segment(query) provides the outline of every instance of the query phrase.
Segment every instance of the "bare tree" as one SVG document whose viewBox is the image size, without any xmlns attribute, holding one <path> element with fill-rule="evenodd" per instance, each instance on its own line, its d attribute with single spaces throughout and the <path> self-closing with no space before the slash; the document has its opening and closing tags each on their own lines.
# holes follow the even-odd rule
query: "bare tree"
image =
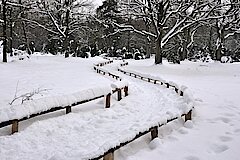
<svg viewBox="0 0 240 160">
<path fill-rule="evenodd" d="M 150 30 L 139 29 L 135 26 L 126 23 L 122 24 L 118 24 L 114 22 L 111 22 L 119 28 L 114 32 L 128 31 L 130 30 L 140 34 L 154 38 L 156 45 L 156 49 L 155 64 L 162 64 L 163 49 L 166 44 L 173 38 L 179 36 L 179 34 L 184 33 L 184 31 L 188 38 L 183 41 L 184 48 L 186 49 L 187 44 L 191 42 L 191 33 L 195 33 L 195 29 L 200 24 L 209 20 L 214 19 L 222 18 L 226 15 L 211 15 L 215 10 L 219 8 L 219 4 L 206 1 L 199 1 L 187 0 L 183 1 L 171 0 L 132 0 L 131 3 L 132 14 L 137 18 L 142 18 L 147 19 L 150 23 Z M 186 50 L 183 52 L 185 52 L 182 59 L 186 58 Z M 128 5 L 124 1 L 123 4 Z M 190 29 L 193 31 L 189 32 L 189 30 Z"/>
<path fill-rule="evenodd" d="M 230 37 L 235 35 L 236 34 L 240 34 L 240 9 L 240 4 L 238 1 L 234 0 L 224 1 L 219 0 L 215 3 L 217 3 L 218 7 L 214 12 L 213 14 L 216 16 L 220 17 L 219 18 L 215 20 L 212 26 L 215 27 L 217 35 L 216 46 L 215 58 L 220 61 L 223 53 L 223 49 L 225 48 L 225 40 Z"/>
</svg>

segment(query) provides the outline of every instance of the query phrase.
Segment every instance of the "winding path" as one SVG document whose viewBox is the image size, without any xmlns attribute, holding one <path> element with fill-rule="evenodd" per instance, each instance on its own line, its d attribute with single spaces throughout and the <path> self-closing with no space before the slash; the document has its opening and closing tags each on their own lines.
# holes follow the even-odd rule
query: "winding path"
<svg viewBox="0 0 240 160">
<path fill-rule="evenodd" d="M 0 137 L 0 150 L 1 160 L 20 160 L 24 159 L 33 160 L 40 160 L 44 159 L 55 160 L 70 160 L 89 159 L 97 157 L 104 154 L 106 151 L 134 138 L 138 133 L 145 131 L 154 126 L 166 123 L 168 119 L 181 116 L 183 113 L 184 109 L 188 107 L 183 98 L 179 96 L 172 90 L 167 89 L 163 87 L 150 84 L 124 75 L 119 73 L 123 77 L 129 82 L 129 96 L 114 104 L 108 109 L 98 109 L 87 112 L 70 113 L 70 114 L 34 123 L 25 130 L 11 136 Z M 116 63 L 103 68 L 116 72 Z"/>
</svg>

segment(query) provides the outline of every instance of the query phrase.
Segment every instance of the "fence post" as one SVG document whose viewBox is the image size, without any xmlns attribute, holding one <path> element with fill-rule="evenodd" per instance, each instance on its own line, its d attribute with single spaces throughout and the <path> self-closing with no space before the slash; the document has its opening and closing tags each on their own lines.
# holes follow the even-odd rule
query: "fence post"
<svg viewBox="0 0 240 160">
<path fill-rule="evenodd" d="M 156 126 L 150 129 L 151 133 L 151 138 L 153 141 L 153 139 L 158 137 L 158 126 Z"/>
<path fill-rule="evenodd" d="M 70 113 L 71 111 L 71 106 L 67 106 L 66 109 L 66 114 Z"/>
<path fill-rule="evenodd" d="M 13 120 L 12 127 L 12 134 L 13 134 L 17 132 L 18 132 L 18 120 Z"/>
<path fill-rule="evenodd" d="M 118 89 L 117 92 L 117 99 L 119 102 L 122 98 L 122 96 L 121 89 Z"/>
<path fill-rule="evenodd" d="M 180 91 L 180 96 L 183 96 L 183 91 Z"/>
<path fill-rule="evenodd" d="M 106 97 L 106 103 L 105 106 L 106 104 L 105 108 L 110 108 L 110 106 L 111 94 L 109 93 Z"/>
<path fill-rule="evenodd" d="M 125 86 L 124 89 L 125 97 L 128 96 L 128 86 Z"/>
<path fill-rule="evenodd" d="M 165 83 L 167 88 L 169 88 L 169 83 Z"/>
<path fill-rule="evenodd" d="M 103 160 L 114 160 L 114 152 L 111 152 L 107 154 L 103 157 Z"/>
<path fill-rule="evenodd" d="M 175 87 L 175 92 L 178 93 L 178 89 L 179 88 Z"/>
<path fill-rule="evenodd" d="M 185 116 L 185 122 L 188 120 L 192 120 L 192 110 L 190 110 Z"/>
</svg>

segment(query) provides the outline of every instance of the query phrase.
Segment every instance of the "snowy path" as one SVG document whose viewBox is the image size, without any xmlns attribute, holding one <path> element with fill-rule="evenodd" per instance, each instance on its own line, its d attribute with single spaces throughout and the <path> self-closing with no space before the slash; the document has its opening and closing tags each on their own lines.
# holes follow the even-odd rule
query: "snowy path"
<svg viewBox="0 0 240 160">
<path fill-rule="evenodd" d="M 135 137 L 139 132 L 144 131 L 153 126 L 156 126 L 159 122 L 166 123 L 166 120 L 175 117 L 180 116 L 187 107 L 188 107 L 183 98 L 179 96 L 172 90 L 167 89 L 160 86 L 158 88 L 154 85 L 134 79 L 125 77 L 129 82 L 130 95 L 119 102 L 115 103 L 110 109 L 97 109 L 92 111 L 71 113 L 67 115 L 33 123 L 33 124 L 26 129 L 18 133 L 11 136 L 0 137 L 0 150 L 1 160 L 43 159 L 58 160 L 75 160 L 92 158 L 101 155 L 109 149 L 129 140 Z"/>
</svg>

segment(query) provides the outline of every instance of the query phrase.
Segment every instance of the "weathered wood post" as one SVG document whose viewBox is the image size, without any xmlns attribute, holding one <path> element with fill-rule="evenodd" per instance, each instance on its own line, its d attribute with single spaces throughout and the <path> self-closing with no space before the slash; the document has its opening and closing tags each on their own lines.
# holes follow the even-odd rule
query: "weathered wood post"
<svg viewBox="0 0 240 160">
<path fill-rule="evenodd" d="M 119 102 L 122 98 L 122 96 L 121 89 L 117 89 L 117 99 Z"/>
<path fill-rule="evenodd" d="M 110 106 L 111 94 L 109 93 L 106 97 L 106 101 L 105 108 L 110 108 Z"/>
<path fill-rule="evenodd" d="M 12 134 L 16 133 L 17 131 L 18 133 L 18 124 L 19 124 L 18 120 L 13 120 L 12 127 Z"/>
<path fill-rule="evenodd" d="M 183 91 L 180 91 L 180 96 L 183 96 Z"/>
<path fill-rule="evenodd" d="M 169 83 L 165 83 L 167 88 L 169 88 Z"/>
<path fill-rule="evenodd" d="M 151 138 L 153 141 L 153 139 L 158 137 L 158 126 L 156 126 L 150 129 L 151 133 Z"/>
<path fill-rule="evenodd" d="M 66 114 L 70 113 L 71 111 L 71 106 L 67 106 L 66 109 Z"/>
<path fill-rule="evenodd" d="M 178 93 L 178 89 L 179 88 L 175 87 L 175 92 Z"/>
<path fill-rule="evenodd" d="M 125 86 L 124 89 L 125 97 L 128 96 L 128 86 Z"/>
<path fill-rule="evenodd" d="M 192 110 L 190 110 L 185 116 L 185 122 L 189 120 L 192 120 Z"/>
<path fill-rule="evenodd" d="M 114 151 L 110 152 L 103 157 L 103 160 L 114 160 Z"/>
</svg>

